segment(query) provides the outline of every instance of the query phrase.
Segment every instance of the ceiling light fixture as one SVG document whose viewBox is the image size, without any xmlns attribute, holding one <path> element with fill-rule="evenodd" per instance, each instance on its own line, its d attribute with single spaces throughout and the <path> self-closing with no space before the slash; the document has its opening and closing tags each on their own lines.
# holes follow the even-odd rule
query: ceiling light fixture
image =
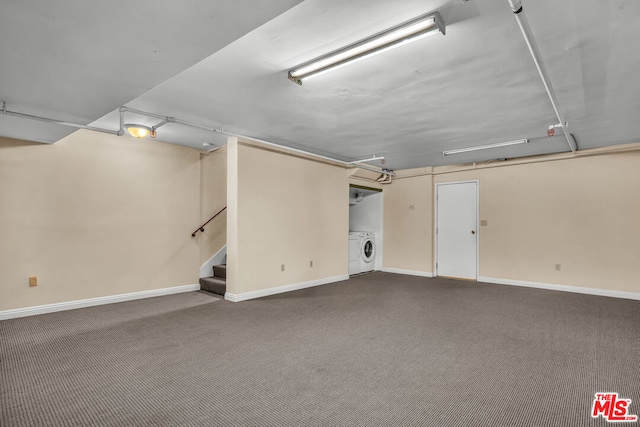
<svg viewBox="0 0 640 427">
<path fill-rule="evenodd" d="M 468 152 L 481 150 L 501 147 L 520 144 L 524 144 L 529 142 L 527 138 L 518 140 L 497 143 L 479 146 L 457 149 L 444 151 L 442 156 L 447 156 L 453 154 L 458 154 Z"/>
<path fill-rule="evenodd" d="M 128 130 L 129 134 L 137 138 L 143 138 L 147 137 L 151 135 L 151 137 L 155 137 L 155 131 L 151 128 L 147 126 L 138 124 L 125 124 L 124 127 Z"/>
<path fill-rule="evenodd" d="M 153 133 L 156 133 L 149 127 L 144 125 L 136 124 L 127 124 L 123 126 L 127 129 L 127 130 L 131 136 L 138 138 L 145 138 L 149 136 Z"/>
<path fill-rule="evenodd" d="M 299 85 L 305 80 L 315 77 L 328 71 L 336 69 L 363 59 L 420 39 L 440 31 L 444 36 L 445 32 L 445 24 L 438 12 L 426 14 L 386 30 L 347 46 L 312 60 L 289 71 L 288 78 Z"/>
</svg>

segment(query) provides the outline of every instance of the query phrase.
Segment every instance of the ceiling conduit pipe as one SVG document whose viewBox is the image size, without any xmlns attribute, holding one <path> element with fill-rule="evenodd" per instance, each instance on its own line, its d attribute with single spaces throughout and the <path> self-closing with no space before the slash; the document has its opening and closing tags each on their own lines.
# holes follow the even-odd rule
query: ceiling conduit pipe
<svg viewBox="0 0 640 427">
<path fill-rule="evenodd" d="M 124 120 L 124 112 L 125 112 L 122 107 L 119 110 L 119 130 L 117 135 L 120 136 L 124 135 L 125 128 L 124 125 L 125 125 Z"/>
<path fill-rule="evenodd" d="M 380 173 L 390 177 L 396 175 L 391 171 L 383 169 L 381 170 L 371 166 L 359 163 L 351 162 L 347 162 L 340 160 L 297 149 L 277 144 L 267 141 L 251 137 L 249 137 L 225 131 L 221 129 L 214 129 L 214 131 L 227 135 L 255 141 L 268 146 L 282 149 L 304 155 L 333 162 L 350 167 L 354 167 L 363 169 L 374 172 Z"/>
<path fill-rule="evenodd" d="M 538 71 L 542 80 L 551 102 L 559 123 L 557 127 L 561 127 L 572 153 L 576 153 L 577 147 L 572 135 L 569 133 L 567 123 L 563 117 L 559 107 L 558 101 L 543 63 L 536 43 L 531 30 L 526 16 L 524 13 L 521 0 L 508 0 L 509 3 L 518 23 Z"/>
<path fill-rule="evenodd" d="M 9 116 L 38 121 L 46 123 L 61 125 L 78 129 L 83 129 L 105 133 L 116 135 L 119 135 L 119 131 L 116 131 L 90 126 L 64 121 L 33 115 L 12 111 L 6 109 L 6 102 L 3 102 L 2 110 L 0 110 L 1 114 Z"/>
<path fill-rule="evenodd" d="M 168 123 L 174 123 L 196 128 L 228 136 L 235 137 L 257 142 L 261 144 L 307 156 L 324 160 L 350 167 L 355 167 L 352 163 L 313 153 L 285 146 L 260 139 L 226 131 L 220 128 L 215 128 L 204 126 L 183 120 L 175 118 L 147 112 L 123 106 L 119 108 L 122 115 L 125 111 L 162 120 L 164 121 L 153 127 L 156 128 Z M 358 163 L 357 167 L 390 176 L 396 175 L 392 171 L 376 169 L 372 167 L 367 167 Z M 123 126 L 123 120 L 120 125 Z"/>
<path fill-rule="evenodd" d="M 348 163 L 343 161 L 292 148 L 255 138 L 226 131 L 222 129 L 209 127 L 178 119 L 138 110 L 123 106 L 119 110 L 161 119 L 164 121 L 179 124 L 229 136 L 255 141 L 260 143 L 266 145 L 309 156 L 326 160 L 345 165 L 349 165 Z"/>
<path fill-rule="evenodd" d="M 162 122 L 154 126 L 154 130 L 165 124 L 170 123 L 175 123 L 208 131 L 213 132 L 219 132 L 219 130 L 214 128 L 209 127 L 200 125 L 171 117 L 157 114 L 122 106 L 120 109 L 121 112 L 129 112 L 150 117 L 155 118 L 162 120 Z"/>
<path fill-rule="evenodd" d="M 363 164 L 352 164 L 355 162 L 347 162 L 329 157 L 320 155 L 302 150 L 297 149 L 259 139 L 225 131 L 221 129 L 211 129 L 214 131 L 229 136 L 255 141 L 265 145 L 274 147 L 297 153 L 303 155 L 325 160 L 329 161 L 350 167 L 356 167 L 391 176 L 395 175 L 392 171 L 382 170 Z"/>
<path fill-rule="evenodd" d="M 150 117 L 157 118 L 163 120 L 167 118 L 167 116 L 165 116 L 153 113 L 143 111 L 130 108 L 126 106 L 121 106 L 119 110 L 121 112 L 129 112 L 138 114 Z"/>
<path fill-rule="evenodd" d="M 225 131 L 221 129 L 204 126 L 167 116 L 156 114 L 134 109 L 124 106 L 119 107 L 119 130 L 113 130 L 78 124 L 44 117 L 21 113 L 8 110 L 6 106 L 6 102 L 3 101 L 0 114 L 15 117 L 71 127 L 122 136 L 125 132 L 124 113 L 129 112 L 163 120 L 152 128 L 154 130 L 168 123 L 175 123 L 229 136 L 255 141 L 264 145 L 270 146 L 307 156 L 317 158 L 350 167 L 354 167 L 354 162 L 348 162 L 289 147 L 263 140 L 234 133 Z M 392 171 L 384 170 L 380 170 L 360 164 L 357 167 L 375 172 L 381 173 L 390 177 L 395 175 Z M 217 147 L 210 152 L 221 147 Z"/>
</svg>

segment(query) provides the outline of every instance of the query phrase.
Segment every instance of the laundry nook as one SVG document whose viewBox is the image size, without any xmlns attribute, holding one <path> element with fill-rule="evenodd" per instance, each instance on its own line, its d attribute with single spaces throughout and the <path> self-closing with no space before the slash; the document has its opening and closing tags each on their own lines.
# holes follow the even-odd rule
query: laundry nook
<svg viewBox="0 0 640 427">
<path fill-rule="evenodd" d="M 382 190 L 352 185 L 349 189 L 349 221 L 348 274 L 352 275 L 371 272 L 382 268 L 382 220 L 383 194 Z"/>
</svg>

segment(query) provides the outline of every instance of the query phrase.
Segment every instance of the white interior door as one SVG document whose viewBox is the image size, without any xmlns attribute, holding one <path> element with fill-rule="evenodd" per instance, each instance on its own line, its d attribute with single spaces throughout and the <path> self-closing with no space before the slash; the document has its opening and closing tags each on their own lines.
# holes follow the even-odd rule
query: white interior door
<svg viewBox="0 0 640 427">
<path fill-rule="evenodd" d="M 477 182 L 437 184 L 436 188 L 437 218 L 436 232 L 437 242 L 437 251 L 436 270 L 438 276 L 443 276 L 477 280 L 477 214 L 478 210 L 477 201 Z"/>
</svg>

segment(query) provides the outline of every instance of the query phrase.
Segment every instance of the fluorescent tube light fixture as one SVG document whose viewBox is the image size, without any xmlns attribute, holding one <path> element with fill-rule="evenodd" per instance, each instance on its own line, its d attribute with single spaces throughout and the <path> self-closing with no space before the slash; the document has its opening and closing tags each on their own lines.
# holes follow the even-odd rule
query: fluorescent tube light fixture
<svg viewBox="0 0 640 427">
<path fill-rule="evenodd" d="M 445 33 L 445 24 L 438 12 L 428 14 L 418 17 L 347 46 L 312 60 L 293 69 L 288 72 L 288 78 L 301 86 L 303 81 L 347 65 L 420 39 L 437 32 Z"/>
<path fill-rule="evenodd" d="M 468 152 L 501 147 L 513 145 L 522 144 L 528 143 L 528 139 L 521 139 L 517 140 L 497 143 L 479 146 L 463 148 L 459 149 L 449 150 L 443 152 L 443 156 L 448 156 L 448 155 L 464 153 Z"/>
</svg>

